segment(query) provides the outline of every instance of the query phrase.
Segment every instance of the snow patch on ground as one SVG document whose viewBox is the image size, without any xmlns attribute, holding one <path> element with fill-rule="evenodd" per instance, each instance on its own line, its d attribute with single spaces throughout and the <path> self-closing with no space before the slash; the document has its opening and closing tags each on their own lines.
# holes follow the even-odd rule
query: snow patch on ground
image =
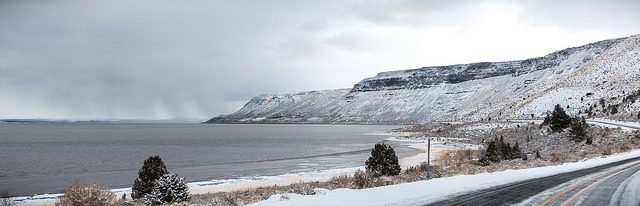
<svg viewBox="0 0 640 206">
<path fill-rule="evenodd" d="M 472 175 L 465 175 L 434 179 L 409 183 L 373 188 L 359 190 L 349 189 L 339 189 L 328 191 L 320 195 L 297 195 L 293 194 L 275 195 L 264 201 L 253 204 L 256 205 L 414 205 L 423 204 L 445 199 L 456 195 L 510 183 L 553 175 L 597 166 L 632 158 L 636 157 L 640 157 L 640 150 L 635 150 L 630 152 L 622 153 L 606 157 L 595 158 L 579 162 L 571 163 L 567 163 L 562 165 L 550 166 L 517 170 L 509 170 L 497 172 Z"/>
</svg>

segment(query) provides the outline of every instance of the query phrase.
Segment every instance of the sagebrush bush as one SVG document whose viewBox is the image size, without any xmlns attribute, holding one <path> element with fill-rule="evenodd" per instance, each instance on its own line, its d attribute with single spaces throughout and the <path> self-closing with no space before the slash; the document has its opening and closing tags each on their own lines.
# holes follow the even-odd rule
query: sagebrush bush
<svg viewBox="0 0 640 206">
<path fill-rule="evenodd" d="M 79 181 L 75 181 L 65 186 L 64 191 L 64 195 L 56 205 L 57 206 L 105 206 L 114 205 L 116 199 L 114 194 L 106 188 L 95 183 L 89 184 L 84 183 Z"/>
<path fill-rule="evenodd" d="M 141 198 L 150 193 L 154 186 L 155 181 L 165 174 L 168 173 L 165 165 L 159 156 L 152 156 L 145 160 L 142 167 L 138 173 L 138 178 L 135 179 L 134 184 L 132 188 L 132 192 L 131 197 L 135 199 Z"/>
<path fill-rule="evenodd" d="M 2 191 L 4 192 L 0 192 L 0 206 L 12 206 L 14 205 L 13 202 L 10 197 L 8 192 L 6 191 Z"/>
<path fill-rule="evenodd" d="M 190 193 L 187 185 L 183 178 L 179 177 L 175 174 L 168 173 L 170 174 L 165 174 L 157 180 L 155 181 L 154 186 L 152 190 L 149 194 L 145 196 L 145 205 L 160 205 L 170 203 L 178 202 L 182 202 L 190 200 Z"/>
<path fill-rule="evenodd" d="M 373 181 L 370 179 L 374 178 L 374 177 L 366 172 L 359 170 L 357 170 L 354 174 L 353 182 L 356 187 L 356 188 L 360 189 L 367 188 L 371 187 L 373 185 Z"/>
<path fill-rule="evenodd" d="M 371 155 L 365 163 L 367 171 L 371 173 L 374 177 L 383 176 L 391 176 L 398 175 L 401 170 L 396 154 L 393 148 L 389 145 L 382 143 L 377 143 L 371 151 Z"/>
</svg>

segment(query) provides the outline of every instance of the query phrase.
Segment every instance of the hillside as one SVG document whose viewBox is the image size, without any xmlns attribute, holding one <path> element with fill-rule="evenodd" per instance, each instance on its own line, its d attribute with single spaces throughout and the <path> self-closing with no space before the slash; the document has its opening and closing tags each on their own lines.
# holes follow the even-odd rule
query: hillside
<svg viewBox="0 0 640 206">
<path fill-rule="evenodd" d="M 483 62 L 479 63 L 426 67 L 417 69 L 383 72 L 373 77 L 362 80 L 349 89 L 314 91 L 291 94 L 264 94 L 253 98 L 237 112 L 213 118 L 204 123 L 328 123 L 351 124 L 412 124 L 433 121 L 450 121 L 496 119 L 513 119 L 541 117 L 554 105 L 559 103 L 571 113 L 576 114 L 584 113 L 595 104 L 600 105 L 601 98 L 607 105 L 621 105 L 620 113 L 631 117 L 640 107 L 640 102 L 623 102 L 625 95 L 638 91 L 640 87 L 640 34 L 629 37 L 601 41 L 581 46 L 557 51 L 542 57 L 516 61 L 500 62 Z M 604 115 L 603 107 L 592 108 L 593 116 Z"/>
</svg>

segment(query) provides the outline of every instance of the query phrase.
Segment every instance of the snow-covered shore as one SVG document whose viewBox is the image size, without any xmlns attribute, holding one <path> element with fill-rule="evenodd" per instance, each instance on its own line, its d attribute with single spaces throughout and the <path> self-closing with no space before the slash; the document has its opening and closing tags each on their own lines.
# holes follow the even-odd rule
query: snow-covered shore
<svg viewBox="0 0 640 206">
<path fill-rule="evenodd" d="M 254 205 L 266 206 L 267 205 L 410 205 L 423 204 L 440 200 L 459 194 L 492 187 L 509 183 L 548 176 L 593 167 L 636 157 L 640 157 L 640 149 L 628 152 L 604 157 L 600 157 L 578 162 L 570 163 L 566 163 L 561 165 L 515 170 L 509 170 L 490 173 L 484 173 L 473 175 L 465 175 L 455 176 L 381 187 L 358 190 L 350 189 L 338 189 L 329 191 L 320 189 L 317 191 L 318 195 L 308 195 L 288 194 L 274 195 L 267 200 L 256 203 Z"/>
</svg>

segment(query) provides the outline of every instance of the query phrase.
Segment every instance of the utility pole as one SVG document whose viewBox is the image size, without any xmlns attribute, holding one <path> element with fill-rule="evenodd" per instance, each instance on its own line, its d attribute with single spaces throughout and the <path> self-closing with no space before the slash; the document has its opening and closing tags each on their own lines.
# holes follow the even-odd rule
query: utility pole
<svg viewBox="0 0 640 206">
<path fill-rule="evenodd" d="M 430 162 L 430 138 L 431 140 L 430 136 L 428 139 L 427 156 L 427 179 L 430 179 L 430 173 L 431 169 Z"/>
</svg>

